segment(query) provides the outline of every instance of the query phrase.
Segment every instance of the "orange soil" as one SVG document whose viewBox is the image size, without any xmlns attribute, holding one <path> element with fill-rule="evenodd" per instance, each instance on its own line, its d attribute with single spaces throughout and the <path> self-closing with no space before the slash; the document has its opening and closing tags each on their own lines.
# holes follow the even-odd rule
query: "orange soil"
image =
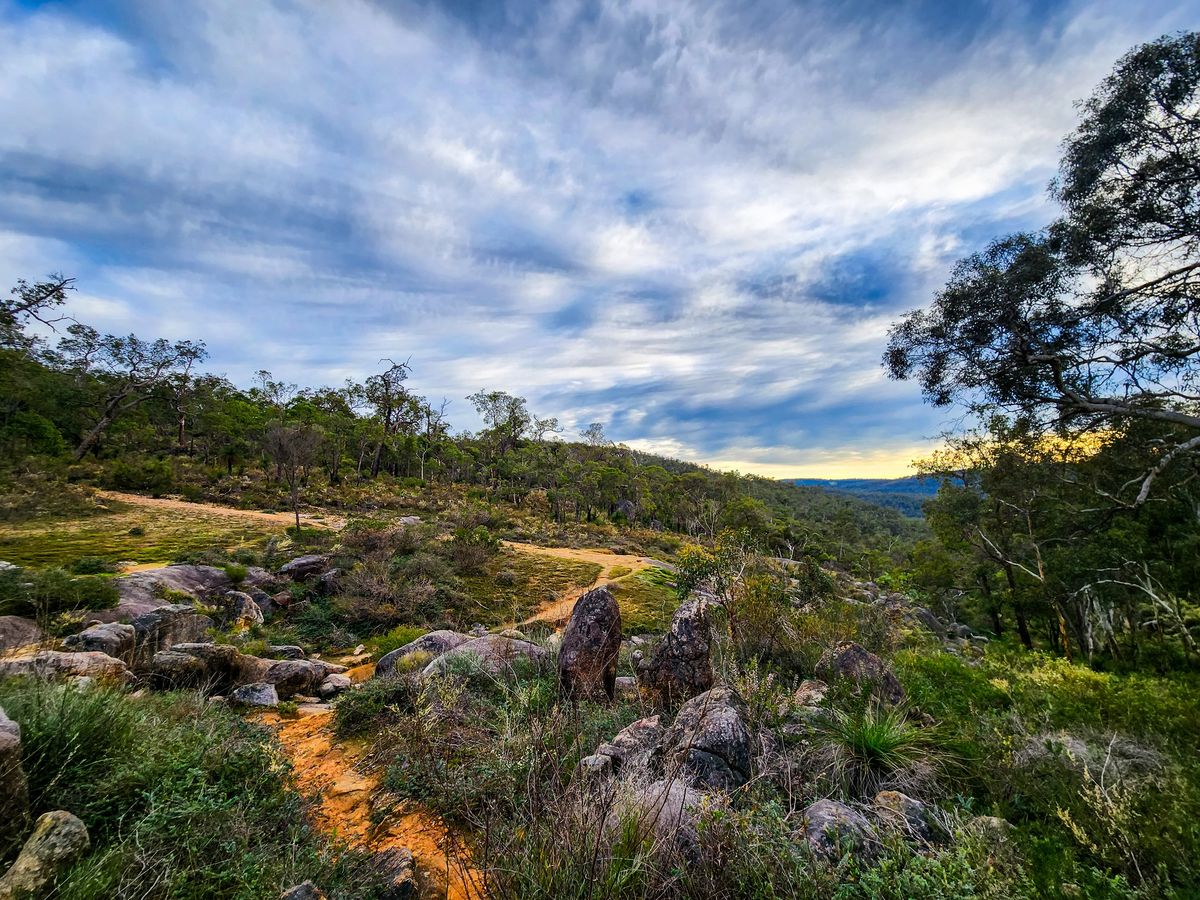
<svg viewBox="0 0 1200 900">
<path fill-rule="evenodd" d="M 553 601 L 549 602 L 520 624 L 529 624 L 535 622 L 547 622 L 561 628 L 569 618 L 575 602 L 583 594 L 610 578 L 612 571 L 619 567 L 629 568 L 633 573 L 653 566 L 652 560 L 646 557 L 616 554 L 610 551 L 597 549 L 551 548 L 524 543 L 504 541 L 505 546 L 523 553 L 531 553 L 597 564 L 603 567 L 596 579 L 589 585 L 570 588 Z"/>
<path fill-rule="evenodd" d="M 454 837 L 442 820 L 414 806 L 401 803 L 387 812 L 377 827 L 371 824 L 373 808 L 379 796 L 379 779 L 376 773 L 359 771 L 363 748 L 339 742 L 330 729 L 332 713 L 329 709 L 302 709 L 300 718 L 286 719 L 275 713 L 264 713 L 259 720 L 272 727 L 293 765 L 301 792 L 319 802 L 312 813 L 316 824 L 322 830 L 353 847 L 374 852 L 407 847 L 414 855 L 422 896 L 445 897 L 449 900 L 472 900 L 483 897 L 481 876 L 469 867 L 464 850 L 457 845 Z"/>
</svg>

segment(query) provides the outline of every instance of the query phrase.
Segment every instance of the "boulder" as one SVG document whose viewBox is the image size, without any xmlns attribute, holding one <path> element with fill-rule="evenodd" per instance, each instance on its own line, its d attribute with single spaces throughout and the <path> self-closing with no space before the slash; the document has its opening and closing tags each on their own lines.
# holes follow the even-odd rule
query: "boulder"
<svg viewBox="0 0 1200 900">
<path fill-rule="evenodd" d="M 238 687 L 229 696 L 230 702 L 246 706 L 271 708 L 279 706 L 279 698 L 274 685 L 262 682 L 255 682 Z"/>
<path fill-rule="evenodd" d="M 395 848 L 379 852 L 375 856 L 375 863 L 388 882 L 379 896 L 379 900 L 416 900 L 418 893 L 414 855 L 408 848 Z"/>
<path fill-rule="evenodd" d="M 346 668 L 318 660 L 305 660 L 282 660 L 270 662 L 260 680 L 275 685 L 280 697 L 286 699 L 296 694 L 312 695 L 318 693 L 321 685 L 330 674 L 342 674 Z"/>
<path fill-rule="evenodd" d="M 180 643 L 167 650 L 155 654 L 150 667 L 153 682 L 157 687 L 170 688 L 189 687 L 221 692 L 245 684 L 269 680 L 264 676 L 272 662 L 243 654 L 234 646 L 208 643 Z"/>
<path fill-rule="evenodd" d="M 84 676 L 101 680 L 128 681 L 131 677 L 126 663 L 102 653 L 93 651 L 79 652 L 68 652 L 49 650 L 42 650 L 27 656 L 13 657 L 0 659 L 0 677 L 28 675 L 49 679 L 80 677 Z"/>
<path fill-rule="evenodd" d="M 421 517 L 414 515 L 400 517 L 397 521 L 399 525 L 408 526 L 419 525 L 422 521 Z"/>
<path fill-rule="evenodd" d="M 280 896 L 280 900 L 326 900 L 326 895 L 310 881 L 306 881 L 302 883 L 284 891 Z"/>
<path fill-rule="evenodd" d="M 408 656 L 415 653 L 429 654 L 436 657 L 469 641 L 473 640 L 472 636 L 449 630 L 437 630 L 422 636 L 409 643 L 386 654 L 375 664 L 374 677 L 383 677 L 394 673 L 398 665 Z"/>
<path fill-rule="evenodd" d="M 599 587 L 584 594 L 577 600 L 563 634 L 559 657 L 559 685 L 561 694 L 576 699 L 596 699 L 602 697 L 614 699 L 617 664 L 621 643 L 621 614 L 616 599 L 607 587 Z"/>
<path fill-rule="evenodd" d="M 693 786 L 703 789 L 732 790 L 744 785 L 749 779 L 751 771 L 751 740 L 749 730 L 745 723 L 745 707 L 740 697 L 731 688 L 720 686 L 692 698 L 681 706 L 674 721 L 663 737 L 661 745 L 656 754 L 657 765 L 668 773 L 681 772 Z"/>
<path fill-rule="evenodd" d="M 1165 768 L 1166 762 L 1162 754 L 1154 748 L 1128 737 L 1111 733 L 1076 733 L 1060 730 L 1031 736 L 1013 755 L 1013 764 L 1022 769 L 1060 768 L 1081 775 L 1086 767 L 1097 779 L 1102 775 L 1109 782 L 1157 774 Z"/>
<path fill-rule="evenodd" d="M 318 577 L 316 583 L 318 591 L 323 595 L 328 596 L 336 592 L 340 580 L 343 574 L 341 569 L 335 567 L 324 572 Z"/>
<path fill-rule="evenodd" d="M 629 835 L 627 828 L 634 829 L 640 843 L 645 843 L 653 847 L 656 853 L 694 858 L 698 844 L 696 823 L 703 804 L 703 796 L 683 781 L 674 778 L 642 783 L 628 783 L 620 789 L 605 823 L 605 832 L 612 839 L 622 839 Z"/>
<path fill-rule="evenodd" d="M 322 699 L 331 699 L 349 689 L 353 686 L 353 682 L 347 675 L 338 673 L 333 673 L 326 676 L 317 689 L 318 696 Z"/>
<path fill-rule="evenodd" d="M 421 674 L 427 677 L 443 673 L 457 660 L 468 658 L 475 660 L 484 671 L 494 675 L 508 674 L 512 672 L 514 660 L 525 659 L 537 664 L 545 664 L 549 655 L 545 650 L 536 644 L 489 634 L 467 641 L 448 651 L 429 663 Z"/>
<path fill-rule="evenodd" d="M 80 632 L 65 638 L 63 645 L 65 649 L 75 652 L 100 652 L 127 662 L 132 662 L 136 631 L 132 625 L 113 622 L 92 625 Z"/>
<path fill-rule="evenodd" d="M 224 603 L 226 618 L 226 627 L 233 629 L 244 629 L 263 624 L 265 620 L 263 611 L 260 606 L 251 595 L 240 591 L 227 591 L 224 596 Z"/>
<path fill-rule="evenodd" d="M 888 790 L 877 793 L 872 801 L 872 805 L 877 821 L 884 826 L 901 834 L 908 839 L 929 845 L 935 842 L 941 832 L 930 808 L 925 804 L 899 791 Z"/>
<path fill-rule="evenodd" d="M 794 694 L 794 701 L 801 706 L 810 707 L 820 706 L 828 692 L 828 686 L 821 680 L 803 680 Z"/>
<path fill-rule="evenodd" d="M 278 572 L 280 576 L 288 578 L 296 582 L 303 582 L 315 577 L 328 570 L 328 560 L 325 556 L 317 554 L 311 554 L 298 557 L 290 561 L 281 567 Z"/>
<path fill-rule="evenodd" d="M 3 709 L 0 709 L 0 859 L 6 858 L 10 850 L 18 844 L 24 833 L 29 815 L 28 783 L 22 764 L 21 732 L 19 724 L 8 718 Z"/>
<path fill-rule="evenodd" d="M 306 654 L 302 647 L 295 645 L 269 645 L 268 650 L 269 658 L 283 660 L 298 660 L 306 658 Z"/>
<path fill-rule="evenodd" d="M 171 649 L 175 644 L 207 642 L 209 631 L 215 627 L 215 621 L 196 610 L 192 605 L 175 604 L 158 607 L 135 618 L 131 623 L 135 630 L 134 670 L 148 666 L 157 652 Z"/>
<path fill-rule="evenodd" d="M 682 701 L 708 690 L 714 684 L 711 658 L 712 634 L 707 611 L 708 601 L 703 597 L 693 597 L 681 605 L 673 617 L 669 630 L 660 643 L 650 660 L 640 660 L 637 665 L 637 675 L 640 689 L 651 699 L 668 704 Z"/>
<path fill-rule="evenodd" d="M 79 818 L 66 811 L 51 811 L 40 816 L 31 835 L 22 848 L 16 860 L 0 880 L 0 900 L 31 900 L 49 895 L 60 873 L 72 865 L 86 853 L 90 845 L 87 829 Z"/>
<path fill-rule="evenodd" d="M 664 735 L 658 714 L 632 722 L 612 739 L 599 745 L 592 756 L 604 758 L 608 762 L 600 764 L 607 771 L 612 772 L 639 767 L 644 767 L 649 764 L 653 751 Z"/>
<path fill-rule="evenodd" d="M 843 641 L 828 650 L 821 656 L 816 668 L 817 674 L 829 683 L 849 682 L 856 692 L 868 691 L 872 696 L 891 704 L 898 704 L 904 701 L 906 693 L 888 664 L 879 657 L 855 642 Z"/>
<path fill-rule="evenodd" d="M 205 687 L 209 680 L 209 672 L 204 660 L 175 650 L 167 650 L 156 653 L 147 669 L 152 684 L 159 689 L 195 688 Z"/>
<path fill-rule="evenodd" d="M 11 650 L 30 645 L 39 643 L 45 638 L 45 633 L 33 620 L 18 616 L 10 615 L 0 616 L 0 652 Z"/>
<path fill-rule="evenodd" d="M 201 600 L 234 588 L 234 584 L 223 569 L 212 566 L 192 565 L 172 565 L 156 569 L 146 570 L 119 577 L 114 580 L 119 593 L 119 603 L 115 608 L 88 613 L 90 617 L 102 622 L 128 621 L 169 604 L 163 597 L 164 592 L 169 591 L 185 594 L 192 599 Z M 258 580 L 259 574 L 267 574 L 260 569 L 251 569 L 244 583 L 253 583 Z"/>
<path fill-rule="evenodd" d="M 812 804 L 804 811 L 802 829 L 810 847 L 816 855 L 830 862 L 835 862 L 848 852 L 858 855 L 865 855 L 875 845 L 875 836 L 868 821 L 862 814 L 843 803 L 823 798 Z"/>
</svg>

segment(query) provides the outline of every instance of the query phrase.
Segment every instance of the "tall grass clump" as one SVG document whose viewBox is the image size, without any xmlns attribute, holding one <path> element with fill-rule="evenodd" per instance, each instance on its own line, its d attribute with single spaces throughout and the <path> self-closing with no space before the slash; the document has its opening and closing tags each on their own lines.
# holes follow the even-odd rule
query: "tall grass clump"
<svg viewBox="0 0 1200 900">
<path fill-rule="evenodd" d="M 912 722 L 902 709 L 870 703 L 858 709 L 832 709 L 816 721 L 816 751 L 824 776 L 835 791 L 848 799 L 869 799 L 881 790 L 892 789 L 919 796 L 929 793 L 946 761 L 928 730 Z"/>
</svg>

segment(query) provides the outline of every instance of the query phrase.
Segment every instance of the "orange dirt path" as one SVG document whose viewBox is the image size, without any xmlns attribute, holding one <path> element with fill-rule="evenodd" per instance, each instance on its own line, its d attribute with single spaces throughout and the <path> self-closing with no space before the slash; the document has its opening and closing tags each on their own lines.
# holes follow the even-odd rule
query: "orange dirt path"
<svg viewBox="0 0 1200 900">
<path fill-rule="evenodd" d="M 263 713 L 257 720 L 271 727 L 293 765 L 301 792 L 319 802 L 312 812 L 316 824 L 320 829 L 355 848 L 374 852 L 405 847 L 413 853 L 422 896 L 445 897 L 449 900 L 476 900 L 483 897 L 481 876 L 464 864 L 465 852 L 459 848 L 455 853 L 453 835 L 438 818 L 418 808 L 400 804 L 395 811 L 389 811 L 377 827 L 371 825 L 373 806 L 379 792 L 379 779 L 376 773 L 358 771 L 363 748 L 339 741 L 331 729 L 332 711 L 325 709 L 307 710 L 302 707 L 300 718 L 284 718 L 275 713 Z"/>
</svg>

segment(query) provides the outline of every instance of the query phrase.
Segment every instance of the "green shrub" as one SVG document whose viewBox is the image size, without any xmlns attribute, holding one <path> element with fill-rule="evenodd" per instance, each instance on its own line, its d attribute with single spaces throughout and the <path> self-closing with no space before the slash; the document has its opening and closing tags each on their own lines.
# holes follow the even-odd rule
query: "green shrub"
<svg viewBox="0 0 1200 900">
<path fill-rule="evenodd" d="M 102 557 L 92 556 L 85 556 L 79 558 L 70 564 L 69 571 L 76 575 L 88 575 L 109 574 L 116 571 L 116 565 L 110 560 Z"/>
<path fill-rule="evenodd" d="M 334 729 L 341 736 L 354 736 L 378 731 L 411 715 L 415 708 L 420 691 L 420 684 L 414 678 L 402 675 L 374 678 L 362 684 L 358 689 L 342 694 L 336 705 L 334 715 Z"/>
<path fill-rule="evenodd" d="M 365 855 L 348 851 L 335 857 L 328 842 L 305 824 L 302 803 L 288 782 L 286 765 L 272 748 L 267 732 L 244 722 L 227 710 L 209 706 L 196 694 L 169 694 L 135 698 L 111 689 L 55 686 L 33 679 L 16 679 L 0 683 L 0 703 L 22 728 L 23 764 L 28 777 L 33 813 L 64 808 L 83 819 L 92 841 L 92 852 L 58 881 L 54 896 L 68 898 L 254 898 L 277 895 L 281 887 L 311 878 L 337 896 L 371 897 Z"/>
<path fill-rule="evenodd" d="M 248 574 L 247 566 L 237 563 L 228 563 L 222 567 L 226 575 L 233 584 L 234 588 L 239 587 L 245 580 Z"/>
<path fill-rule="evenodd" d="M 170 462 L 164 459 L 121 457 L 106 466 L 106 470 L 101 478 L 101 483 L 106 487 L 118 490 L 147 491 L 156 495 L 170 492 L 174 486 L 174 475 Z"/>
<path fill-rule="evenodd" d="M 0 571 L 0 615 L 15 615 L 48 620 L 58 613 L 111 608 L 120 600 L 117 588 L 111 579 L 93 575 L 73 576 L 61 569 L 36 570 L 13 568 Z"/>
</svg>

